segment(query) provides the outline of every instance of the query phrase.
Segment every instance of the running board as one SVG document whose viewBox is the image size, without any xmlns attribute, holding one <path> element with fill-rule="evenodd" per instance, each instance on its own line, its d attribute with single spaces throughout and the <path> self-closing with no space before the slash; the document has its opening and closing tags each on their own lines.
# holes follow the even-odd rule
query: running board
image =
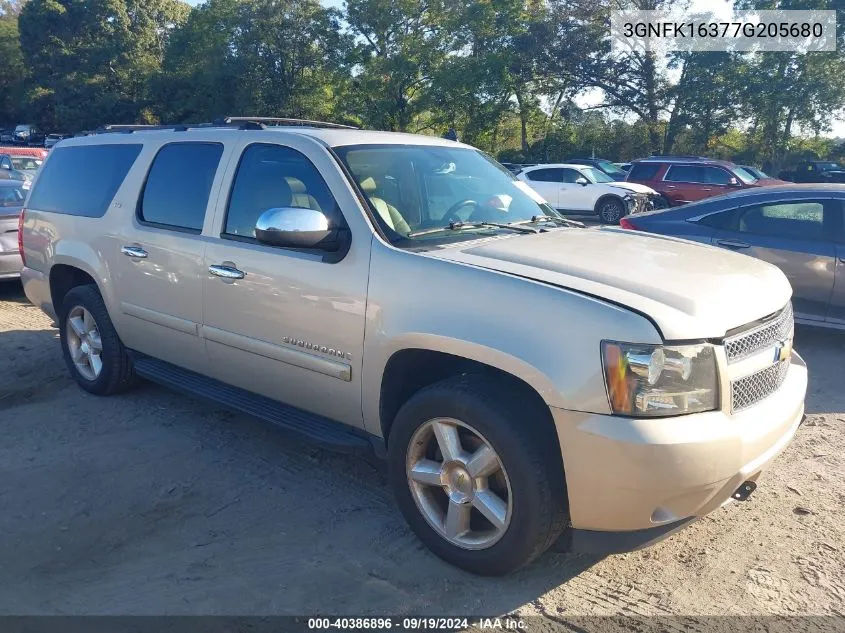
<svg viewBox="0 0 845 633">
<path fill-rule="evenodd" d="M 305 411 L 176 366 L 169 363 L 132 352 L 135 373 L 141 377 L 183 393 L 213 401 L 227 408 L 250 415 L 274 424 L 294 436 L 313 442 L 331 450 L 344 453 L 381 452 L 378 445 L 383 443 L 380 439 L 324 417 Z"/>
</svg>

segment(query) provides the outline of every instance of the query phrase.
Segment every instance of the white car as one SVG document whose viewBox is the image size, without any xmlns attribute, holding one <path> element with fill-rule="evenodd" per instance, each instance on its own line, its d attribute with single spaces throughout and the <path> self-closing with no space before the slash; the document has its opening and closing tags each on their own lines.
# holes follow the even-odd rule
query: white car
<svg viewBox="0 0 845 633">
<path fill-rule="evenodd" d="M 571 164 L 545 164 L 525 168 L 517 175 L 518 179 L 526 183 L 537 192 L 554 208 L 563 212 L 596 213 L 604 224 L 618 224 L 621 218 L 629 214 L 651 210 L 660 198 L 659 194 L 653 189 L 637 183 L 612 181 L 606 174 L 591 166 Z"/>
</svg>

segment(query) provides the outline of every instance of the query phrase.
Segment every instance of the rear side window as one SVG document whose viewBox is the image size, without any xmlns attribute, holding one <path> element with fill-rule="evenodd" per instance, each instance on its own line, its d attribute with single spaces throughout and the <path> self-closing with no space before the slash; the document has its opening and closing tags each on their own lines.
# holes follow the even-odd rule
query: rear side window
<svg viewBox="0 0 845 633">
<path fill-rule="evenodd" d="M 703 167 L 701 170 L 704 176 L 704 182 L 719 185 L 728 185 L 733 177 L 729 172 L 723 169 L 715 167 Z"/>
<path fill-rule="evenodd" d="M 672 165 L 669 169 L 665 177 L 665 181 L 693 183 L 706 183 L 704 171 L 699 166 L 687 165 Z"/>
<path fill-rule="evenodd" d="M 153 225 L 199 233 L 202 229 L 211 189 L 223 151 L 223 145 L 215 143 L 175 143 L 163 146 L 154 159 L 147 178 L 138 212 L 140 220 Z"/>
<path fill-rule="evenodd" d="M 42 170 L 30 198 L 29 207 L 36 210 L 86 217 L 102 217 L 141 151 L 142 144 L 111 144 L 55 148 Z"/>
<path fill-rule="evenodd" d="M 628 176 L 628 180 L 635 181 L 649 181 L 655 179 L 660 169 L 660 163 L 637 163 L 632 166 Z"/>
<path fill-rule="evenodd" d="M 526 173 L 527 180 L 542 182 L 554 182 L 558 183 L 562 182 L 562 170 L 557 168 L 550 169 L 536 169 Z"/>
</svg>

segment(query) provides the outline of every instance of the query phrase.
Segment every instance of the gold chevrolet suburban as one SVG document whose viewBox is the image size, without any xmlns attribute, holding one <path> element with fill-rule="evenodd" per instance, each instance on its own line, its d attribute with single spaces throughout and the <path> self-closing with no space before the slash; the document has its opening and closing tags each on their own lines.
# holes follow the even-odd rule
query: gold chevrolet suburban
<svg viewBox="0 0 845 633">
<path fill-rule="evenodd" d="M 524 565 L 553 545 L 576 551 L 619 552 L 646 546 L 719 507 L 750 495 L 762 471 L 791 440 L 803 417 L 807 367 L 792 349 L 791 287 L 780 270 L 759 260 L 679 240 L 610 228 L 585 229 L 557 214 L 543 199 L 480 151 L 455 141 L 419 136 L 358 130 L 320 122 L 230 118 L 215 124 L 153 128 L 123 127 L 58 143 L 36 178 L 19 226 L 27 298 L 57 320 L 66 364 L 81 388 L 96 395 L 114 395 L 142 377 L 271 421 L 291 433 L 337 449 L 385 456 L 398 505 L 414 532 L 437 556 L 477 574 L 504 574 Z"/>
</svg>

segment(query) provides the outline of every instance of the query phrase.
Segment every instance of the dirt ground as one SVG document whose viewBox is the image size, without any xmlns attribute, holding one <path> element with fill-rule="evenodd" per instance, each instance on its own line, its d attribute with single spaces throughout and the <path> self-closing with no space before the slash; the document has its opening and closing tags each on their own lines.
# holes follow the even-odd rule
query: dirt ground
<svg viewBox="0 0 845 633">
<path fill-rule="evenodd" d="M 796 344 L 812 371 L 806 419 L 795 440 L 761 480 L 749 502 L 731 504 L 650 550 L 606 558 L 551 554 L 509 578 L 484 580 L 454 569 L 428 553 L 407 528 L 392 501 L 381 466 L 291 442 L 271 426 L 147 384 L 121 397 L 99 399 L 83 393 L 69 379 L 50 320 L 26 303 L 18 284 L 5 284 L 0 295 L 0 615 L 17 614 L 449 614 L 644 615 L 845 614 L 845 334 L 799 329 Z"/>
</svg>

